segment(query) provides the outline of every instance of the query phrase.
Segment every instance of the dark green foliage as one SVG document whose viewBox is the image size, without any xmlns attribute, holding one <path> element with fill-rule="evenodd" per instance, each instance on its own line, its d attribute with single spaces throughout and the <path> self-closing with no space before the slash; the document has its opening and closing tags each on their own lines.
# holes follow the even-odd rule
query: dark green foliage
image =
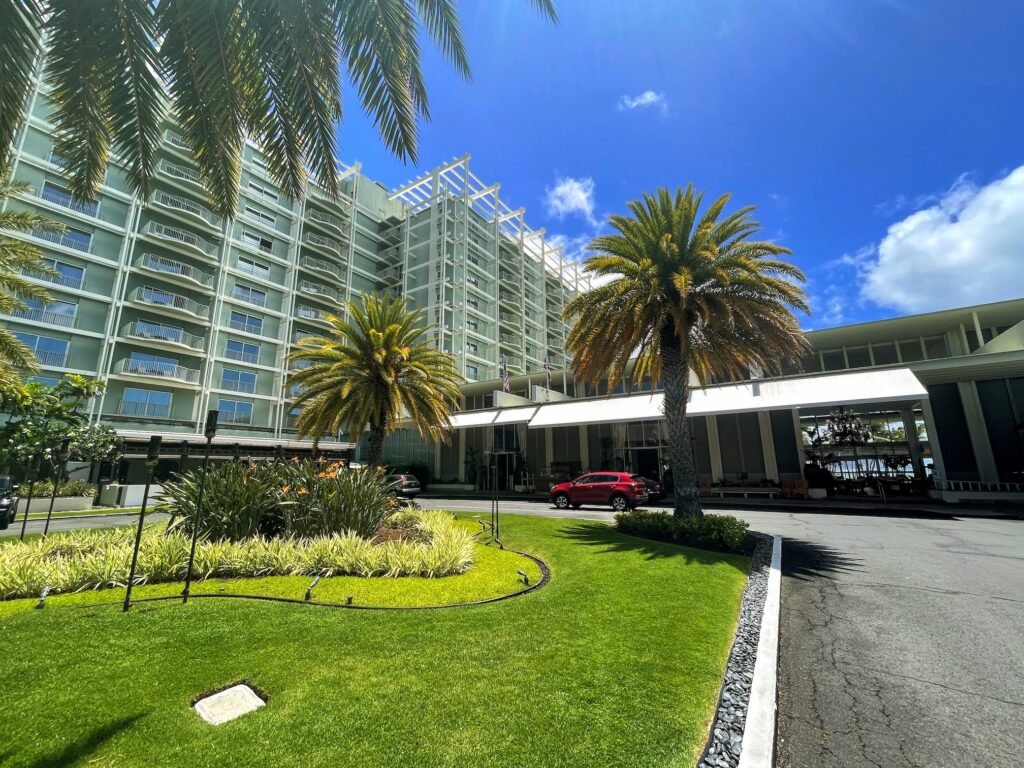
<svg viewBox="0 0 1024 768">
<path fill-rule="evenodd" d="M 635 510 L 629 512 L 616 514 L 617 528 L 624 533 L 651 539 L 708 549 L 732 552 L 744 551 L 748 533 L 748 524 L 732 516 L 720 515 L 705 515 L 699 518 L 691 517 L 677 517 L 661 512 Z"/>
<path fill-rule="evenodd" d="M 96 486 L 86 480 L 80 479 L 72 479 L 61 482 L 58 486 L 56 497 L 61 498 L 84 497 L 93 497 L 96 493 Z M 51 479 L 35 484 L 33 491 L 35 497 L 42 498 L 53 495 L 53 483 Z M 22 491 L 22 495 L 26 495 L 27 489 Z"/>
<path fill-rule="evenodd" d="M 283 510 L 285 530 L 292 535 L 303 537 L 321 536 L 347 531 L 366 538 L 372 537 L 397 510 L 397 503 L 392 494 L 393 484 L 382 471 L 371 469 L 345 469 L 337 465 L 322 465 L 311 462 L 287 462 L 278 465 L 278 476 L 284 499 Z"/>
</svg>

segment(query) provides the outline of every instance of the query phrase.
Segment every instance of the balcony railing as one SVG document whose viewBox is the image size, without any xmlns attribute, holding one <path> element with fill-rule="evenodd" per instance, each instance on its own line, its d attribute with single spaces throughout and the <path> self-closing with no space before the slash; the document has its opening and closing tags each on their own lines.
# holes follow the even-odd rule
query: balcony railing
<svg viewBox="0 0 1024 768">
<path fill-rule="evenodd" d="M 333 288 L 308 282 L 309 281 L 302 281 L 299 286 L 299 290 L 308 294 L 326 297 L 336 301 L 340 301 L 340 296 L 338 291 Z"/>
<path fill-rule="evenodd" d="M 139 302 L 159 307 L 178 309 L 201 318 L 208 318 L 209 306 L 202 304 L 183 296 L 161 292 L 148 291 L 144 288 L 136 288 L 133 294 L 133 299 Z"/>
<path fill-rule="evenodd" d="M 256 382 L 242 381 L 222 380 L 220 388 L 224 390 L 229 391 L 252 394 L 256 392 Z"/>
<path fill-rule="evenodd" d="M 204 206 L 192 200 L 177 195 L 173 195 L 161 190 L 156 192 L 153 196 L 153 202 L 168 208 L 187 213 L 200 219 L 214 227 L 219 227 L 222 219 Z"/>
<path fill-rule="evenodd" d="M 303 255 L 300 260 L 301 265 L 310 269 L 314 269 L 333 276 L 337 276 L 339 268 L 327 261 L 306 255 Z"/>
<path fill-rule="evenodd" d="M 123 336 L 140 339 L 170 342 L 180 344 L 196 350 L 202 350 L 205 345 L 205 337 L 193 335 L 183 330 L 141 320 L 137 320 L 124 326 L 121 332 Z"/>
<path fill-rule="evenodd" d="M 99 206 L 98 202 L 92 201 L 85 201 L 75 200 L 69 192 L 45 184 L 39 195 L 41 199 L 89 216 L 96 216 Z"/>
<path fill-rule="evenodd" d="M 71 275 L 60 273 L 53 275 L 44 275 L 31 272 L 27 270 L 22 270 L 22 275 L 35 279 L 47 282 L 58 286 L 77 289 L 81 289 L 84 282 L 84 274 L 80 275 Z"/>
<path fill-rule="evenodd" d="M 67 352 L 45 351 L 34 351 L 36 358 L 40 365 L 47 367 L 66 367 L 67 356 Z"/>
<path fill-rule="evenodd" d="M 51 242 L 64 247 L 88 253 L 91 248 L 91 235 L 78 233 L 73 231 L 55 232 L 36 230 L 31 234 L 35 237 Z"/>
<path fill-rule="evenodd" d="M 252 412 L 247 411 L 219 410 L 219 422 L 226 424 L 251 425 L 253 418 Z"/>
<path fill-rule="evenodd" d="M 316 334 L 302 331 L 297 331 L 293 334 L 292 339 L 293 343 L 299 343 L 304 339 L 316 336 Z"/>
<path fill-rule="evenodd" d="M 258 292 L 246 292 L 244 291 L 239 293 L 233 293 L 231 298 L 253 305 L 264 308 L 268 305 L 268 299 L 266 295 Z"/>
<path fill-rule="evenodd" d="M 509 313 L 503 312 L 499 314 L 500 321 L 514 323 L 519 323 L 521 318 L 517 315 Z"/>
<path fill-rule="evenodd" d="M 76 326 L 76 315 L 71 315 L 53 312 L 42 309 L 21 309 L 10 313 L 12 317 L 37 322 L 71 328 Z"/>
<path fill-rule="evenodd" d="M 316 309 L 303 305 L 298 305 L 296 309 L 297 316 L 304 319 L 328 322 L 326 313 Z"/>
<path fill-rule="evenodd" d="M 214 282 L 214 276 L 198 269 L 186 263 L 153 254 L 145 253 L 137 259 L 135 263 L 139 267 L 165 273 L 177 275 L 195 282 L 205 287 L 212 287 Z"/>
<path fill-rule="evenodd" d="M 189 182 L 198 186 L 202 186 L 201 178 L 198 171 L 189 167 L 180 165 L 164 160 L 159 163 L 159 170 L 171 177 Z"/>
<path fill-rule="evenodd" d="M 309 220 L 334 227 L 340 230 L 343 226 L 340 218 L 331 214 L 319 211 L 311 208 L 307 210 Z"/>
<path fill-rule="evenodd" d="M 255 335 L 263 335 L 263 329 L 262 324 L 248 323 L 241 321 L 229 319 L 228 324 L 229 327 L 235 330 Z"/>
<path fill-rule="evenodd" d="M 118 402 L 118 408 L 117 415 L 124 416 L 148 418 L 170 418 L 171 406 L 169 403 L 164 404 L 160 403 L 145 403 L 122 400 Z"/>
<path fill-rule="evenodd" d="M 192 232 L 175 227 L 171 227 L 157 222 L 150 222 L 148 229 L 149 233 L 157 237 L 182 243 L 197 249 L 207 255 L 213 255 L 218 247 Z"/>
<path fill-rule="evenodd" d="M 332 238 L 310 232 L 306 234 L 305 239 L 307 243 L 321 247 L 333 251 L 340 251 L 341 248 L 340 243 Z"/>
<path fill-rule="evenodd" d="M 181 149 L 188 151 L 190 151 L 188 144 L 183 136 L 169 129 L 164 132 L 165 140 L 172 145 Z"/>
<path fill-rule="evenodd" d="M 513 335 L 509 334 L 500 334 L 500 342 L 504 344 L 517 345 L 521 343 L 521 340 L 517 337 Z"/>
<path fill-rule="evenodd" d="M 225 349 L 223 356 L 227 359 L 252 364 L 259 364 L 259 353 L 244 352 L 239 350 Z"/>
<path fill-rule="evenodd" d="M 118 360 L 114 367 L 114 372 L 120 374 L 165 378 L 192 384 L 198 383 L 200 371 L 174 364 L 155 361 L 147 361 L 127 359 Z"/>
</svg>

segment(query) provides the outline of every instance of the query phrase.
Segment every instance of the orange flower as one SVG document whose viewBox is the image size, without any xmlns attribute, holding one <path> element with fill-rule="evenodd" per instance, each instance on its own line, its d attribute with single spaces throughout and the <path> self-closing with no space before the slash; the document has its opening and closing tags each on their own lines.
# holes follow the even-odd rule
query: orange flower
<svg viewBox="0 0 1024 768">
<path fill-rule="evenodd" d="M 291 486 L 287 485 L 282 488 L 282 492 L 284 493 L 288 493 L 290 491 L 290 487 Z"/>
<path fill-rule="evenodd" d="M 303 488 L 298 489 L 298 495 L 304 495 L 308 493 L 307 489 Z"/>
</svg>

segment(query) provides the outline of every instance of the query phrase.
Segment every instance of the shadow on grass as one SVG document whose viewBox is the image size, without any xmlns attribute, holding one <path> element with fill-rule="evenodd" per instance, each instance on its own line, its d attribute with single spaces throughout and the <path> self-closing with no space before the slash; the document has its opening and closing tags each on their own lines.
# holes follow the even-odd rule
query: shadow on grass
<svg viewBox="0 0 1024 768">
<path fill-rule="evenodd" d="M 126 729 L 138 720 L 145 716 L 143 712 L 129 717 L 126 717 L 96 728 L 57 752 L 42 756 L 29 764 L 29 768 L 59 768 L 77 763 L 92 754 L 107 741 L 121 731 Z"/>
<path fill-rule="evenodd" d="M 725 561 L 746 573 L 747 568 L 746 561 L 736 562 L 737 557 L 724 553 L 656 541 L 622 533 L 612 526 L 602 522 L 573 521 L 572 525 L 560 529 L 557 535 L 586 545 L 600 547 L 599 553 L 637 553 L 651 560 L 671 558 L 677 558 L 688 564 L 692 563 L 712 565 Z"/>
<path fill-rule="evenodd" d="M 801 539 L 783 537 L 782 548 L 782 571 L 783 575 L 803 580 L 809 580 L 816 577 L 831 578 L 837 573 L 859 570 L 861 561 L 831 547 Z"/>
</svg>

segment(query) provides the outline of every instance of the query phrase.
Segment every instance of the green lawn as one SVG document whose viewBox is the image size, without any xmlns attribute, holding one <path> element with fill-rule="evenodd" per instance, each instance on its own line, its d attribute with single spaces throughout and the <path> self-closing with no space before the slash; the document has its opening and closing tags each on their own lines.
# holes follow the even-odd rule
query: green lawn
<svg viewBox="0 0 1024 768">
<path fill-rule="evenodd" d="M 87 506 L 82 509 L 53 512 L 51 516 L 54 519 L 62 517 L 120 514 L 136 514 L 140 511 L 140 507 L 95 507 Z M 44 512 L 33 512 L 29 514 L 29 520 L 45 519 L 48 513 Z M 17 523 L 22 520 L 23 515 L 19 512 Z M 83 504 L 87 504 L 87 500 L 83 500 Z"/>
<path fill-rule="evenodd" d="M 140 604 L 126 616 L 117 607 L 61 607 L 56 599 L 43 611 L 22 610 L 0 617 L 5 653 L 0 659 L 0 764 L 124 766 L 643 766 L 692 765 L 705 737 L 735 625 L 748 560 L 626 537 L 596 522 L 507 516 L 502 527 L 506 545 L 537 554 L 552 566 L 552 583 L 535 593 L 486 606 L 428 611 L 354 611 L 232 600 Z M 270 697 L 267 707 L 224 726 L 207 726 L 188 707 L 197 694 L 246 679 Z"/>
</svg>

